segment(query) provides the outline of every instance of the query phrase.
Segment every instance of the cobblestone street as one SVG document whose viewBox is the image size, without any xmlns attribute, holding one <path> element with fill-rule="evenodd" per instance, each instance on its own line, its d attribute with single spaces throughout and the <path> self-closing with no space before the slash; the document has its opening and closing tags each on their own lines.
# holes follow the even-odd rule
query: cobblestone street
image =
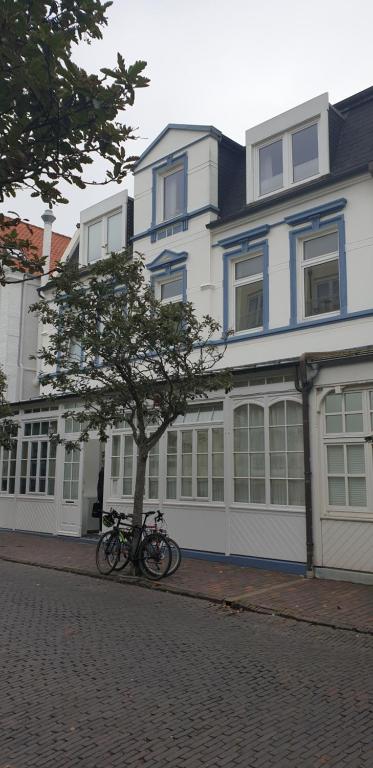
<svg viewBox="0 0 373 768">
<path fill-rule="evenodd" d="M 120 768 L 124 767 L 179 768 L 320 768 L 327 765 L 345 768 L 370 768 L 373 764 L 373 642 L 370 636 L 299 623 L 283 618 L 234 611 L 203 601 L 11 562 L 0 562 L 0 653 L 1 657 L 0 742 L 0 768 Z"/>
</svg>

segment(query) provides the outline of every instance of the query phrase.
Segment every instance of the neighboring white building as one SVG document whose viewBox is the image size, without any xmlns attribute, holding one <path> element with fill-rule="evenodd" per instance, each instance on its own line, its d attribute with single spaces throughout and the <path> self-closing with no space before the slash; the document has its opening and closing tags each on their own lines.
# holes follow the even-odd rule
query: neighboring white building
<svg viewBox="0 0 373 768">
<path fill-rule="evenodd" d="M 37 317 L 29 313 L 29 307 L 38 300 L 38 289 L 41 283 L 41 279 L 26 273 L 13 272 L 9 269 L 6 276 L 7 285 L 0 288 L 0 365 L 7 377 L 7 398 L 11 401 L 23 400 L 38 396 L 40 389 L 36 371 L 36 361 L 30 359 L 30 355 L 34 354 L 37 347 L 38 325 Z M 46 257 L 46 269 L 53 267 L 60 259 L 70 240 L 67 236 L 52 232 L 52 224 L 56 217 L 47 209 L 43 215 L 44 228 L 19 222 L 15 227 L 20 240 L 29 241 L 33 248 L 32 257 Z"/>
<path fill-rule="evenodd" d="M 190 554 L 298 572 L 314 566 L 317 574 L 373 580 L 373 449 L 367 440 L 373 432 L 373 265 L 373 142 L 373 92 L 373 87 L 331 106 L 326 93 L 246 132 L 246 147 L 233 142 L 211 126 L 168 125 L 138 160 L 135 171 L 133 244 L 144 255 L 157 293 L 163 301 L 189 299 L 200 316 L 208 312 L 219 320 L 224 329 L 234 329 L 221 365 L 233 371 L 235 385 L 229 395 L 215 394 L 207 404 L 195 405 L 169 429 L 149 460 L 146 503 L 152 508 L 164 507 L 171 533 Z M 43 436 L 43 420 L 60 418 L 57 412 L 48 416 L 40 411 L 23 415 L 27 422 L 18 455 L 20 478 L 15 495 L 4 493 L 0 503 L 0 523 L 5 526 L 79 535 L 93 525 L 89 515 L 100 459 L 100 444 L 93 438 L 78 457 L 63 457 L 66 470 L 53 474 L 56 464 Z M 106 255 L 110 238 L 122 246 L 131 234 L 132 203 L 121 193 L 82 213 L 80 229 L 70 247 L 82 265 Z M 105 464 L 105 504 L 128 509 L 131 505 L 136 457 L 131 433 L 118 429 L 108 443 Z M 38 478 L 31 477 L 29 452 L 37 452 L 36 472 L 50 461 L 50 492 L 37 490 Z M 47 446 L 32 448 L 32 442 Z"/>
</svg>

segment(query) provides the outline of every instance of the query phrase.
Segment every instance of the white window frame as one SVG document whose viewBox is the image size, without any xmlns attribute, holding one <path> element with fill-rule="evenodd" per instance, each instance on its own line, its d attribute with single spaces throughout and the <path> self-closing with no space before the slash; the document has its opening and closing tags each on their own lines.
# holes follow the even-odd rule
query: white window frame
<svg viewBox="0 0 373 768">
<path fill-rule="evenodd" d="M 321 518 L 330 519 L 353 520 L 373 520 L 373 447 L 371 443 L 365 441 L 365 437 L 373 432 L 373 412 L 370 406 L 370 392 L 373 392 L 372 387 L 355 387 L 347 386 L 337 393 L 343 396 L 353 392 L 362 392 L 362 402 L 363 430 L 353 432 L 345 430 L 339 432 L 326 432 L 326 395 L 334 394 L 335 390 L 329 389 L 323 398 L 320 416 L 321 422 L 320 439 L 320 454 L 322 458 L 321 464 L 323 477 L 322 488 L 322 494 L 324 501 L 322 507 Z M 367 506 L 335 505 L 329 503 L 327 452 L 327 446 L 347 446 L 350 445 L 364 445 L 366 489 Z M 342 424 L 344 428 L 346 413 L 360 413 L 360 411 L 346 411 L 343 402 L 342 409 Z"/>
<path fill-rule="evenodd" d="M 25 435 L 25 427 L 26 423 L 37 423 L 41 424 L 50 421 L 57 422 L 57 418 L 51 418 L 47 420 L 42 420 L 38 419 L 32 422 L 28 420 L 23 423 L 23 434 L 19 441 L 21 445 L 20 450 L 21 451 L 19 468 L 20 467 L 19 475 L 20 479 L 19 494 L 23 497 L 31 496 L 32 497 L 46 497 L 53 498 L 56 496 L 57 454 L 57 449 L 55 445 L 52 449 L 52 444 L 49 438 L 49 433 L 30 435 Z M 37 464 L 35 478 L 35 490 L 30 490 L 30 484 L 31 474 L 30 470 L 31 458 L 31 443 L 38 443 L 36 460 Z M 40 466 L 41 460 L 45 460 L 46 464 L 45 485 L 45 491 L 38 490 L 40 478 Z M 47 455 L 42 459 L 40 444 L 43 442 L 47 443 Z M 53 487 L 53 493 L 48 493 L 48 484 L 50 479 L 54 480 Z M 23 445 L 28 443 L 27 455 L 27 459 L 23 459 Z M 49 475 L 50 461 L 54 461 L 54 475 Z M 26 487 L 24 492 L 21 492 L 21 481 L 26 478 Z M 27 461 L 26 471 L 26 475 L 22 473 L 22 465 L 23 461 Z M 51 450 L 54 455 L 51 456 Z"/>
<path fill-rule="evenodd" d="M 176 271 L 165 277 L 156 279 L 155 287 L 156 287 L 155 293 L 156 297 L 162 304 L 177 303 L 182 303 L 184 299 L 183 292 L 183 273 L 180 271 Z M 176 281 L 181 280 L 181 293 L 169 298 L 162 298 L 162 286 Z"/>
<path fill-rule="evenodd" d="M 85 263 L 88 265 L 94 264 L 110 255 L 108 248 L 108 220 L 113 216 L 120 213 L 122 218 L 122 224 L 121 228 L 122 236 L 122 243 L 120 248 L 125 248 L 123 219 L 124 215 L 123 208 L 122 206 L 113 209 L 100 216 L 96 217 L 89 221 L 85 222 L 80 226 L 84 227 L 85 241 Z M 101 254 L 97 259 L 89 260 L 89 227 L 99 223 L 101 223 Z"/>
<path fill-rule="evenodd" d="M 230 323 L 229 327 L 234 329 L 234 334 L 239 336 L 241 334 L 256 333 L 263 330 L 263 324 L 250 328 L 239 330 L 236 329 L 236 289 L 247 284 L 262 282 L 262 317 L 264 317 L 264 251 L 260 247 L 257 252 L 255 250 L 236 258 L 232 258 L 230 265 L 230 300 L 229 304 L 230 308 Z M 235 274 L 235 268 L 238 263 L 249 260 L 260 256 L 263 258 L 262 272 L 242 278 L 236 279 Z"/>
<path fill-rule="evenodd" d="M 259 143 L 254 146 L 254 181 L 255 199 L 262 199 L 278 193 L 285 189 L 295 187 L 317 178 L 321 175 L 320 148 L 321 135 L 320 126 L 320 118 L 314 118 L 289 130 L 271 137 Z M 293 181 L 292 136 L 306 128 L 313 126 L 317 124 L 318 148 L 318 172 L 299 181 Z M 260 188 L 260 150 L 282 139 L 283 167 L 283 185 L 269 192 L 261 193 Z"/>
<path fill-rule="evenodd" d="M 290 393 L 284 391 L 282 395 L 277 397 L 273 396 L 254 397 L 249 399 L 245 398 L 235 398 L 232 403 L 232 432 L 231 455 L 232 467 L 231 488 L 232 508 L 257 509 L 273 511 L 278 510 L 282 511 L 286 510 L 290 513 L 304 512 L 304 505 L 298 505 L 282 504 L 271 502 L 271 478 L 270 465 L 270 458 L 271 454 L 270 445 L 270 426 L 269 415 L 270 407 L 282 402 L 289 401 L 301 406 L 301 400 Z M 239 407 L 244 405 L 248 406 L 253 405 L 260 406 L 263 410 L 264 422 L 263 426 L 264 432 L 264 450 L 265 472 L 264 476 L 265 490 L 265 499 L 264 503 L 258 502 L 235 501 L 234 476 L 234 439 L 233 435 L 234 429 L 234 411 Z M 287 483 L 289 479 L 304 479 L 302 478 L 291 478 L 287 475 L 283 478 Z M 250 482 L 250 474 L 248 478 Z"/>
<path fill-rule="evenodd" d="M 184 159 L 176 159 L 173 164 L 164 168 L 154 169 L 156 174 L 155 185 L 156 202 L 155 211 L 156 219 L 155 224 L 161 224 L 176 219 L 185 215 L 185 209 L 166 219 L 165 216 L 165 191 L 164 183 L 166 178 L 179 171 L 182 171 L 184 176 L 183 181 L 185 185 L 185 175 L 186 171 Z M 187 203 L 184 199 L 184 209 L 186 208 Z"/>
<path fill-rule="evenodd" d="M 110 445 L 110 497 L 127 500 L 133 498 L 135 487 L 137 464 L 137 447 L 133 437 L 133 433 L 129 428 L 119 431 L 113 431 L 111 438 Z M 131 493 L 125 495 L 123 491 L 124 469 L 124 443 L 126 437 L 132 437 L 132 464 Z M 160 442 L 158 442 L 158 497 L 154 498 L 149 496 L 149 459 L 151 454 L 149 454 L 146 467 L 144 501 L 158 501 L 160 496 L 160 484 L 161 480 L 160 473 L 160 455 L 161 453 Z M 112 473 L 112 457 L 119 458 L 119 475 L 115 477 Z M 113 438 L 119 438 L 120 442 L 120 454 L 113 454 Z M 114 492 L 113 485 L 115 481 L 119 481 L 119 492 Z"/>
<path fill-rule="evenodd" d="M 10 496 L 14 496 L 16 491 L 17 471 L 17 456 L 18 440 L 13 447 L 9 449 L 3 448 L 5 447 L 0 448 L 0 495 Z M 9 491 L 10 479 L 14 479 L 14 487 L 13 491 Z M 12 463 L 16 464 L 14 474 L 10 472 Z M 3 474 L 5 462 L 8 466 L 6 475 Z M 6 489 L 2 489 L 3 479 L 6 479 Z M 7 457 L 5 459 L 4 453 Z"/>
<path fill-rule="evenodd" d="M 326 318 L 339 316 L 341 313 L 341 291 L 340 268 L 340 233 L 338 227 L 331 225 L 320 230 L 305 233 L 297 238 L 297 276 L 298 316 L 303 321 L 313 321 Z M 304 276 L 305 270 L 313 266 L 329 262 L 330 261 L 337 261 L 338 265 L 339 299 L 339 308 L 328 312 L 321 312 L 317 314 L 306 315 L 306 300 L 304 286 Z M 338 250 L 332 253 L 306 260 L 304 258 L 304 242 L 336 233 L 338 238 Z"/>
</svg>

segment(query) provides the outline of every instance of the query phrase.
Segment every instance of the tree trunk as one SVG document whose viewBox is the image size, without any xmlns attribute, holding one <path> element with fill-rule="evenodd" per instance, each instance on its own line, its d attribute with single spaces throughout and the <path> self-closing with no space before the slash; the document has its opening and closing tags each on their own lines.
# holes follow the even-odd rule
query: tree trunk
<svg viewBox="0 0 373 768">
<path fill-rule="evenodd" d="M 138 445 L 138 452 L 136 474 L 135 488 L 133 508 L 133 524 L 140 526 L 142 525 L 143 517 L 143 502 L 145 489 L 146 467 L 148 456 L 148 451 Z M 129 573 L 133 575 L 140 575 L 137 563 L 132 563 L 129 569 Z M 135 534 L 132 545 L 132 551 L 133 555 L 136 550 L 138 542 L 138 535 Z"/>
<path fill-rule="evenodd" d="M 146 467 L 148 456 L 148 451 L 144 450 L 140 445 L 138 448 L 135 488 L 133 510 L 133 524 L 141 526 L 142 522 L 143 508 L 143 503 L 145 488 Z"/>
</svg>

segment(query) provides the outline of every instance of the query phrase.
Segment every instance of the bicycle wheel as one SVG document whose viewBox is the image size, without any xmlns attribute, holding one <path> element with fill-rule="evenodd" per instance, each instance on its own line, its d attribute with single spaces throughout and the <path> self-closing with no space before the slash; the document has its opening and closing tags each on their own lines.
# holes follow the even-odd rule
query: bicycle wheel
<svg viewBox="0 0 373 768">
<path fill-rule="evenodd" d="M 108 531 L 101 536 L 96 548 L 96 564 L 99 572 L 104 575 L 108 575 L 114 570 L 120 554 L 120 543 L 118 533 L 115 531 Z"/>
<path fill-rule="evenodd" d="M 175 573 L 179 567 L 181 563 L 182 557 L 181 551 L 179 546 L 172 538 L 166 537 L 171 550 L 171 563 L 169 568 L 165 576 L 169 576 Z"/>
<path fill-rule="evenodd" d="M 166 538 L 162 535 L 158 533 L 153 533 L 144 538 L 140 545 L 138 557 L 138 562 L 140 570 L 146 578 L 153 579 L 161 579 L 166 575 L 171 564 L 172 555 L 170 546 Z"/>
<path fill-rule="evenodd" d="M 132 535 L 130 531 L 121 531 L 120 536 L 120 545 L 119 556 L 117 561 L 114 567 L 117 572 L 125 568 L 128 563 L 130 559 L 131 550 L 132 542 Z"/>
</svg>

